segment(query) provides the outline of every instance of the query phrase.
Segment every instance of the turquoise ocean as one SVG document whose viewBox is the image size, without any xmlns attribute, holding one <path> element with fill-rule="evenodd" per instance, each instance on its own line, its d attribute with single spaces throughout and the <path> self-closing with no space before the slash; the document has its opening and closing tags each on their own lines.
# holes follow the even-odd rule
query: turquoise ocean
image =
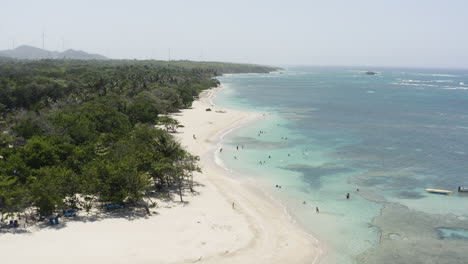
<svg viewBox="0 0 468 264">
<path fill-rule="evenodd" d="M 224 107 L 265 113 L 265 117 L 233 131 L 225 136 L 220 157 L 224 165 L 249 181 L 253 181 L 262 189 L 284 205 L 291 216 L 308 232 L 317 238 L 324 246 L 326 253 L 320 263 L 451 263 L 468 263 L 468 194 L 457 193 L 458 186 L 468 186 L 468 71 L 456 70 L 379 68 L 376 75 L 366 75 L 363 68 L 315 67 L 290 67 L 285 70 L 268 74 L 246 74 L 226 75 L 218 78 L 224 86 L 214 99 L 215 103 Z M 426 188 L 453 190 L 452 195 L 438 195 L 425 192 Z"/>
</svg>

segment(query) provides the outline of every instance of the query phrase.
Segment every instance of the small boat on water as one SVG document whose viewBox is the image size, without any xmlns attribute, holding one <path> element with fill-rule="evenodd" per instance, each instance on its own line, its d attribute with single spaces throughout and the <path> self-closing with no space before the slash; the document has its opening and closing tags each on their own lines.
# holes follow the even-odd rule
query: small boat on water
<svg viewBox="0 0 468 264">
<path fill-rule="evenodd" d="M 453 192 L 448 190 L 432 189 L 426 189 L 427 192 L 432 193 L 439 194 L 443 194 L 447 195 L 452 193 Z"/>
<path fill-rule="evenodd" d="M 460 186 L 458 188 L 458 192 L 468 192 L 468 187 Z"/>
</svg>

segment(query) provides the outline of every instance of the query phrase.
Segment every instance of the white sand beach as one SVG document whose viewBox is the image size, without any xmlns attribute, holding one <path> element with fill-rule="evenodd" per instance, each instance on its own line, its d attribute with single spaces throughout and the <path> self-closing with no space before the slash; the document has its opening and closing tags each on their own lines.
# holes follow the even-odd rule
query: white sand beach
<svg viewBox="0 0 468 264">
<path fill-rule="evenodd" d="M 231 129 L 263 116 L 257 114 L 237 111 L 212 105 L 210 99 L 218 88 L 204 92 L 191 108 L 174 116 L 183 126 L 176 135 L 187 149 L 201 158 L 200 163 L 203 172 L 195 174 L 195 180 L 200 185 L 195 188 L 198 194 L 192 195 L 188 193 L 184 198 L 187 202 L 182 204 L 177 202 L 159 203 L 159 207 L 151 209 L 153 215 L 141 217 L 136 216 L 91 218 L 63 219 L 61 224 L 54 227 L 32 228 L 26 232 L 8 233 L 0 233 L 0 255 L 1 263 L 166 263 L 251 263 L 259 264 L 292 263 L 316 263 L 323 250 L 319 242 L 304 232 L 291 220 L 282 207 L 248 184 L 240 182 L 226 175 L 227 171 L 216 164 L 214 154 L 218 149 L 222 135 Z M 208 106 L 214 111 L 204 111 Z"/>
</svg>

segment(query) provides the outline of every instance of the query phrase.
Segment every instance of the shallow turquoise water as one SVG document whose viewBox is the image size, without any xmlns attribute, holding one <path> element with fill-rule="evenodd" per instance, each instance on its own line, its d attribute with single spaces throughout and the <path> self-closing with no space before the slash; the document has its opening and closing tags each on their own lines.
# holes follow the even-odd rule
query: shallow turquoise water
<svg viewBox="0 0 468 264">
<path fill-rule="evenodd" d="M 303 67 L 272 74 L 249 74 L 224 76 L 219 78 L 225 87 L 215 98 L 215 103 L 223 106 L 263 112 L 266 116 L 261 120 L 230 133 L 225 139 L 221 157 L 226 166 L 257 181 L 267 191 L 284 204 L 294 218 L 327 247 L 323 263 L 412 263 L 437 261 L 437 263 L 466 263 L 468 240 L 460 239 L 456 240 L 444 239 L 441 235 L 453 230 L 466 230 L 468 226 L 468 196 L 458 195 L 445 196 L 426 194 L 425 188 L 457 189 L 458 185 L 468 184 L 467 170 L 468 122 L 468 75 L 461 71 L 380 69 L 381 75 L 368 76 L 358 69 L 322 68 L 307 68 Z M 454 252 L 448 256 L 437 251 L 445 252 L 449 249 Z M 423 249 L 433 253 L 421 254 Z M 350 199 L 346 199 L 346 193 L 350 193 Z M 317 206 L 321 213 L 316 213 Z"/>
</svg>

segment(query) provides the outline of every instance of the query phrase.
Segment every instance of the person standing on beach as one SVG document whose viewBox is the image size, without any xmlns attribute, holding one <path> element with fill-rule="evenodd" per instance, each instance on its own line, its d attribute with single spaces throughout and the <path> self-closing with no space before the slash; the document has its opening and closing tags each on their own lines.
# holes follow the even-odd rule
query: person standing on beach
<svg viewBox="0 0 468 264">
<path fill-rule="evenodd" d="M 348 192 L 346 195 L 347 200 L 348 199 L 350 198 L 350 194 Z"/>
<path fill-rule="evenodd" d="M 193 135 L 193 139 L 196 139 L 196 137 L 194 133 Z"/>
<path fill-rule="evenodd" d="M 316 209 L 316 213 L 319 213 L 319 210 L 317 206 Z"/>
<path fill-rule="evenodd" d="M 236 147 L 237 151 L 239 148 L 237 145 Z"/>
</svg>

